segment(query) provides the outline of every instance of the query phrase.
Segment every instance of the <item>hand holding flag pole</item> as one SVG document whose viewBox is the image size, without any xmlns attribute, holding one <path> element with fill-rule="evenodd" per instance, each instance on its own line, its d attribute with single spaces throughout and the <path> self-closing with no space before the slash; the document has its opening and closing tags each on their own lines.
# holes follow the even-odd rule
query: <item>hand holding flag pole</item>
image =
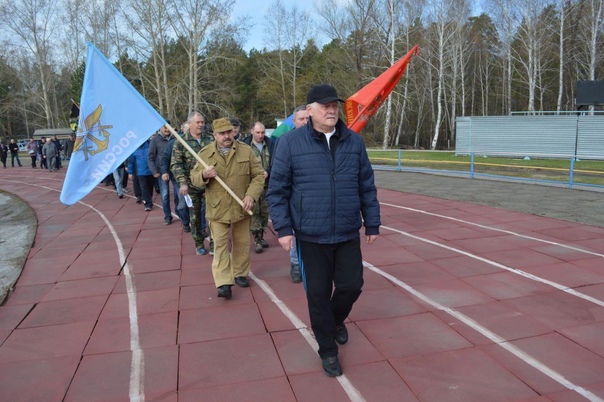
<svg viewBox="0 0 604 402">
<path fill-rule="evenodd" d="M 208 168 L 209 166 L 184 140 L 170 125 L 166 123 L 165 125 L 178 141 L 184 146 L 186 150 L 192 154 L 195 158 L 204 168 Z M 219 176 L 214 177 L 218 182 L 241 206 L 245 210 L 243 202 L 228 186 Z M 246 212 L 250 215 L 253 215 L 253 212 L 251 210 Z"/>
</svg>

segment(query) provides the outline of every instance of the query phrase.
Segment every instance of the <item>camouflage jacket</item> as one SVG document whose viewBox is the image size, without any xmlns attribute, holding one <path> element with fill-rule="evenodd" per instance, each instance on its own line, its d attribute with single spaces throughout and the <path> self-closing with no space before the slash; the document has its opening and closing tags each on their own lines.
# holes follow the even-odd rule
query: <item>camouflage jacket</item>
<svg viewBox="0 0 604 402">
<path fill-rule="evenodd" d="M 188 185 L 190 190 L 200 192 L 205 191 L 204 187 L 201 188 L 193 186 L 190 179 L 190 174 L 197 161 L 193 155 L 178 141 L 176 141 L 173 148 L 170 166 L 170 170 L 179 185 Z M 204 147 L 214 141 L 214 139 L 210 134 L 204 133 L 201 138 L 201 143 L 196 140 L 190 133 L 185 133 L 182 137 L 189 146 L 197 153 Z"/>
</svg>

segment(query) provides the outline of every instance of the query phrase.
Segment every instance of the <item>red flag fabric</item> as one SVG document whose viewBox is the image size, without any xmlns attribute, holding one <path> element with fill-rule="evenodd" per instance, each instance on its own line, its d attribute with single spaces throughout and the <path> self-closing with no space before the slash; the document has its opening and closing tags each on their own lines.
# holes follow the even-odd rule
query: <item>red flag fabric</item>
<svg viewBox="0 0 604 402">
<path fill-rule="evenodd" d="M 358 91 L 346 100 L 345 105 L 345 109 L 347 125 L 350 129 L 358 133 L 364 127 L 371 116 L 373 116 L 379 107 L 392 91 L 404 73 L 411 58 L 414 54 L 418 54 L 419 50 L 419 46 L 414 46 L 408 53 L 374 80 Z"/>
</svg>

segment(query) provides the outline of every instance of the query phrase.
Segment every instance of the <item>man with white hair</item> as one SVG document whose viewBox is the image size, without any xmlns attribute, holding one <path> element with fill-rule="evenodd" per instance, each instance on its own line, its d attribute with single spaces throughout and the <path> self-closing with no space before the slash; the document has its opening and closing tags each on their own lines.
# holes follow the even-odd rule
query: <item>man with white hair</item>
<svg viewBox="0 0 604 402">
<path fill-rule="evenodd" d="M 365 226 L 365 243 L 372 244 L 379 234 L 380 212 L 372 167 L 362 138 L 350 129 L 338 118 L 340 98 L 332 85 L 322 84 L 314 87 L 307 93 L 307 109 L 310 117 L 306 126 L 290 131 L 281 137 L 275 150 L 267 196 L 273 227 L 277 230 L 280 244 L 287 252 L 293 247 L 294 233 L 300 253 L 300 264 L 307 297 L 311 326 L 319 347 L 318 351 L 325 374 L 329 376 L 343 375 L 338 358 L 338 344 L 342 345 L 348 342 L 348 332 L 344 322 L 362 291 L 363 279 L 363 269 L 359 230 Z"/>
</svg>

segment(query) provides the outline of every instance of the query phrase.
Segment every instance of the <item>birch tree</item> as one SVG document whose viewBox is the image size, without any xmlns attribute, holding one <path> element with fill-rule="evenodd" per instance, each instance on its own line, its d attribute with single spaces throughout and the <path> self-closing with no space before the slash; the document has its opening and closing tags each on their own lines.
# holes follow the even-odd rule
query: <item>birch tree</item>
<svg viewBox="0 0 604 402">
<path fill-rule="evenodd" d="M 299 66 L 306 50 L 304 46 L 312 35 L 311 27 L 312 21 L 309 13 L 301 10 L 295 5 L 288 10 L 281 0 L 277 0 L 270 5 L 269 10 L 264 20 L 264 41 L 269 51 L 275 52 L 276 64 L 271 63 L 274 58 L 267 58 L 263 59 L 270 64 L 264 66 L 266 78 L 278 81 L 282 93 L 283 109 L 283 115 L 287 116 L 298 103 L 297 99 L 298 75 Z"/>
<path fill-rule="evenodd" d="M 40 86 L 33 92 L 41 99 L 47 128 L 56 128 L 57 115 L 53 100 L 54 93 L 52 64 L 53 60 L 52 47 L 55 33 L 54 28 L 58 26 L 56 16 L 58 4 L 55 0 L 4 0 L 0 6 L 0 23 L 17 38 L 19 42 L 13 42 L 15 46 L 20 47 L 24 58 L 30 57 L 33 62 L 33 66 L 37 71 L 36 84 Z M 29 63 L 26 59 L 22 61 Z"/>
<path fill-rule="evenodd" d="M 485 4 L 498 30 L 500 41 L 499 53 L 501 66 L 503 70 L 501 80 L 503 101 L 501 105 L 501 114 L 506 115 L 512 111 L 512 82 L 513 68 L 512 45 L 517 27 L 521 21 L 516 6 L 511 2 L 515 0 L 486 0 Z"/>
<path fill-rule="evenodd" d="M 171 16 L 170 20 L 173 24 L 173 28 L 177 35 L 185 39 L 183 44 L 188 58 L 188 62 L 186 67 L 188 71 L 187 88 L 189 94 L 188 101 L 188 111 L 198 110 L 202 101 L 202 93 L 198 87 L 201 65 L 205 62 L 211 62 L 211 60 L 204 60 L 200 58 L 212 27 L 218 27 L 228 24 L 229 17 L 234 5 L 234 0 L 167 0 Z"/>
<path fill-rule="evenodd" d="M 578 34 L 579 39 L 577 49 L 577 59 L 580 68 L 583 73 L 578 79 L 591 80 L 595 80 L 598 63 L 602 60 L 601 51 L 603 38 L 602 34 L 604 23 L 604 0 L 582 0 L 577 8 L 581 10 Z"/>
<path fill-rule="evenodd" d="M 434 0 L 429 4 L 430 20 L 430 32 L 434 57 L 433 62 L 433 67 L 436 73 L 436 115 L 434 123 L 434 130 L 431 145 L 431 149 L 435 149 L 439 138 L 444 113 L 443 106 L 443 93 L 445 89 L 445 72 L 451 62 L 449 51 L 456 33 L 461 27 L 458 23 L 458 18 L 463 17 L 463 0 Z"/>
<path fill-rule="evenodd" d="M 342 44 L 345 52 L 346 60 L 342 60 L 350 70 L 349 81 L 354 87 L 350 88 L 349 84 L 348 92 L 353 93 L 363 85 L 365 69 L 367 65 L 366 57 L 371 51 L 371 47 L 380 44 L 376 39 L 375 14 L 378 0 L 348 0 L 341 3 L 328 0 L 321 0 L 317 7 L 319 14 L 323 20 L 324 29 L 329 37 L 336 39 Z"/>
<path fill-rule="evenodd" d="M 173 110 L 168 84 L 168 62 L 166 54 L 166 39 L 171 36 L 171 16 L 168 11 L 167 5 L 164 0 L 148 0 L 144 2 L 137 0 L 127 2 L 123 16 L 134 34 L 143 45 L 136 48 L 141 58 L 149 60 L 152 67 L 153 77 L 151 84 L 157 96 L 159 113 L 173 116 Z"/>
</svg>

